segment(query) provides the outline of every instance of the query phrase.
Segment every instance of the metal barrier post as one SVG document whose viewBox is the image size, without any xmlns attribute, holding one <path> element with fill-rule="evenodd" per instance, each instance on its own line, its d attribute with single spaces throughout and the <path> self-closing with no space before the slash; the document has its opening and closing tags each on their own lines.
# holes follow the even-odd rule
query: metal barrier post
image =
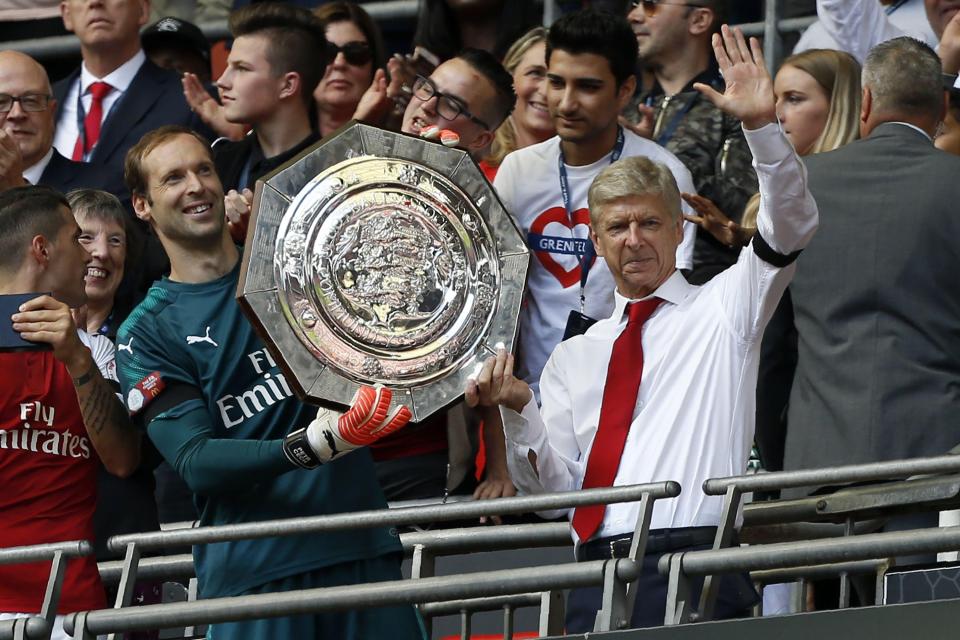
<svg viewBox="0 0 960 640">
<path fill-rule="evenodd" d="M 563 592 L 555 590 L 546 591 L 541 594 L 540 614 L 538 630 L 540 636 L 557 636 L 563 634 L 565 619 L 565 606 Z"/>
<path fill-rule="evenodd" d="M 195 577 L 189 580 L 188 586 L 187 601 L 189 602 L 198 600 L 198 579 Z M 193 638 L 195 634 L 195 625 L 189 625 L 184 627 L 184 638 Z"/>
<path fill-rule="evenodd" d="M 73 639 L 76 640 L 96 640 L 95 636 L 89 633 L 87 626 L 87 620 L 88 612 L 80 612 L 76 617 L 74 622 Z"/>
<path fill-rule="evenodd" d="M 690 613 L 690 590 L 689 579 L 682 569 L 682 560 L 684 552 L 667 554 L 667 561 L 669 565 L 669 577 L 664 624 L 668 626 L 682 624 L 688 620 Z"/>
<path fill-rule="evenodd" d="M 714 550 L 729 547 L 732 541 L 736 523 L 736 517 L 740 507 L 742 494 L 736 486 L 731 486 L 726 489 L 721 517 L 713 545 Z M 699 621 L 708 621 L 712 619 L 714 607 L 719 590 L 720 578 L 712 575 L 707 575 L 704 580 L 698 605 L 698 612 L 692 612 L 692 617 Z"/>
<path fill-rule="evenodd" d="M 512 605 L 506 604 L 503 609 L 503 640 L 513 640 L 514 609 Z"/>
<path fill-rule="evenodd" d="M 472 630 L 471 628 L 472 616 L 471 612 L 467 610 L 463 610 L 461 613 L 461 640 L 470 640 Z"/>
<path fill-rule="evenodd" d="M 13 634 L 14 640 L 27 640 L 27 633 L 26 629 L 27 623 L 27 618 L 22 618 L 15 621 L 13 629 Z"/>
<path fill-rule="evenodd" d="M 62 550 L 58 550 L 53 555 L 51 569 L 43 601 L 40 612 L 40 617 L 46 620 L 48 624 L 52 626 L 55 618 L 64 578 L 67 560 Z"/>
<path fill-rule="evenodd" d="M 783 39 L 779 27 L 779 10 L 780 0 L 765 0 L 765 6 L 764 29 L 763 39 L 764 55 L 771 77 L 775 75 L 783 53 Z"/>
<path fill-rule="evenodd" d="M 131 604 L 133 591 L 134 591 L 140 558 L 140 552 L 135 542 L 132 542 L 127 545 L 122 573 L 119 581 L 117 594 L 114 606 L 116 609 L 127 607 Z M 122 640 L 124 634 L 109 634 L 106 640 Z"/>
</svg>

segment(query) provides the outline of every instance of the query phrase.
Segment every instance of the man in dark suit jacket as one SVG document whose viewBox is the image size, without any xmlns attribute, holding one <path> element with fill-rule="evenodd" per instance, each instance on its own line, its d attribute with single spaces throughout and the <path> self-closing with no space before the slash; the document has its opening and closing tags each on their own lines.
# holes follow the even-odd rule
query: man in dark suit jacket
<svg viewBox="0 0 960 640">
<path fill-rule="evenodd" d="M 86 187 L 108 189 L 117 186 L 106 181 L 101 173 L 90 170 L 89 166 L 66 159 L 53 149 L 55 101 L 52 97 L 50 84 L 45 69 L 27 54 L 9 50 L 0 52 L 0 135 L 0 184 L 8 188 L 26 182 L 50 186 L 63 193 L 78 188 Z"/>
<path fill-rule="evenodd" d="M 178 124 L 190 127 L 212 139 L 211 132 L 191 110 L 184 97 L 179 76 L 176 72 L 160 68 L 148 60 L 141 48 L 139 29 L 148 21 L 149 3 L 145 0 L 119 0 L 107 3 L 92 3 L 86 0 L 66 0 L 60 5 L 65 27 L 76 34 L 81 44 L 82 66 L 69 76 L 54 85 L 53 91 L 57 102 L 57 128 L 54 145 L 63 157 L 84 160 L 109 175 L 109 182 L 120 190 L 113 192 L 125 203 L 130 199 L 123 182 L 123 164 L 126 153 L 144 134 L 166 124 Z M 79 159 L 75 155 L 77 140 L 85 137 L 84 118 L 94 109 L 91 87 L 94 82 L 106 82 L 111 88 L 102 100 L 99 136 L 92 148 L 88 139 Z"/>
<path fill-rule="evenodd" d="M 821 228 L 799 261 L 791 289 L 799 338 L 797 372 L 790 399 L 785 461 L 786 470 L 943 454 L 960 442 L 960 286 L 956 281 L 960 263 L 960 158 L 935 149 L 932 140 L 946 109 L 939 59 L 930 47 L 909 38 L 896 38 L 873 48 L 864 64 L 860 141 L 808 159 L 809 185 L 821 212 Z"/>
</svg>

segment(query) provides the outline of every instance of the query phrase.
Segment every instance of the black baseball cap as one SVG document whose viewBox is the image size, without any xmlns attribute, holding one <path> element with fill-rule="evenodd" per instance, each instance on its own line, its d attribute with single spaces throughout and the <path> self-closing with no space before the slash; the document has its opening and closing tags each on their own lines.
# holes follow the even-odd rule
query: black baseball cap
<svg viewBox="0 0 960 640">
<path fill-rule="evenodd" d="M 141 42 L 145 51 L 149 51 L 153 48 L 164 46 L 177 46 L 190 49 L 200 54 L 206 62 L 210 62 L 210 44 L 200 29 L 194 24 L 175 17 L 164 17 L 145 29 L 141 34 Z"/>
</svg>

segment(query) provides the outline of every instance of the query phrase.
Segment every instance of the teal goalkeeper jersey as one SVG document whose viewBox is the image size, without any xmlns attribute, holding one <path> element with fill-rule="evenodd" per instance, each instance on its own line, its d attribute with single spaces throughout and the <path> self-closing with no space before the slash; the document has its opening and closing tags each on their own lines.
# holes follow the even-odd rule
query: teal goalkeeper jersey
<svg viewBox="0 0 960 640">
<path fill-rule="evenodd" d="M 166 458 L 194 490 L 202 525 L 216 525 L 384 508 L 386 504 L 368 451 L 364 447 L 316 470 L 299 469 L 285 460 L 280 440 L 292 430 L 307 425 L 317 410 L 297 400 L 278 366 L 243 315 L 234 297 L 240 262 L 224 277 L 204 284 L 183 284 L 164 279 L 156 283 L 118 331 L 117 365 L 123 393 L 132 411 L 143 409 L 174 388 L 192 387 L 200 391 L 151 417 L 148 432 Z M 221 543 L 195 547 L 194 556 L 201 592 L 204 597 L 236 595 L 264 583 L 330 565 L 400 551 L 399 540 L 386 529 L 366 529 L 333 533 Z"/>
</svg>

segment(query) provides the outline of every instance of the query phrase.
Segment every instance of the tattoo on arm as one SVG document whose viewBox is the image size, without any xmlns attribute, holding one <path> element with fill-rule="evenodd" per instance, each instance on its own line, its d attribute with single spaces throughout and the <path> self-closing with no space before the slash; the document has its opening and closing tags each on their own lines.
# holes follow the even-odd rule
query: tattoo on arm
<svg viewBox="0 0 960 640">
<path fill-rule="evenodd" d="M 74 379 L 74 383 L 84 423 L 95 447 L 102 460 L 108 453 L 103 448 L 113 448 L 121 444 L 128 438 L 137 436 L 126 410 L 116 394 L 110 381 L 103 378 L 97 366 L 93 364 L 86 374 Z"/>
</svg>

